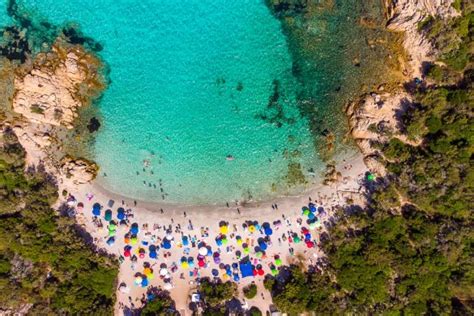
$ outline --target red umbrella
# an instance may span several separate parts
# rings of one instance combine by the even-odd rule
[[[200,267],[204,267],[205,266],[205,262],[201,260],[199,261],[198,262],[198,266]]]
[[[128,249],[124,251],[124,256],[126,257],[130,257],[131,253],[130,254],[130,249],[129,251]]]
[[[264,274],[264,270],[263,269],[259,269],[257,272],[259,276],[263,276]]]
[[[307,239],[306,244],[308,248],[313,248],[314,247],[314,243],[310,240],[308,240]]]

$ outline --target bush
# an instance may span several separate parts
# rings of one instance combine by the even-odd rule
[[[257,294],[257,286],[253,283],[247,286],[243,289],[244,296],[248,299],[253,299]]]

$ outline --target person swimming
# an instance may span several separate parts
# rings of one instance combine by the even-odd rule
[[[226,160],[231,161],[233,161],[235,159],[234,156],[233,156],[229,154],[229,155],[226,156]]]

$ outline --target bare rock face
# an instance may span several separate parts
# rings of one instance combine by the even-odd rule
[[[90,55],[83,50],[77,47],[70,47],[66,49],[54,46],[51,53],[45,54],[38,56],[30,72],[26,74],[18,74],[15,78],[15,94],[13,102],[13,110],[21,114],[30,121],[58,126],[64,126],[68,128],[72,128],[72,124],[77,115],[77,111],[83,104],[84,99],[81,94],[85,88],[91,90],[95,90],[93,78],[97,72],[91,72],[87,63],[91,61]]]
[[[440,17],[445,18],[458,15],[456,11],[452,6],[453,0],[386,0],[386,5],[389,19],[387,27],[392,30],[405,32],[404,42],[404,46],[410,58],[410,65],[413,72],[412,76],[420,76],[422,62],[427,61],[433,61],[435,53],[432,46],[426,36],[418,31],[418,23],[422,21],[429,16]]]
[[[69,181],[76,185],[79,184],[89,183],[91,181],[97,176],[98,166],[94,163],[81,159],[77,159],[75,160],[70,157],[66,157],[62,159],[60,166],[60,171],[63,176]]]

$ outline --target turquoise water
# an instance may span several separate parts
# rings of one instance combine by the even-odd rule
[[[156,201],[199,203],[222,203],[233,200],[264,199],[277,195],[302,191],[303,185],[288,190],[287,182],[288,164],[299,163],[308,183],[317,180],[313,176],[325,167],[315,148],[307,119],[298,113],[297,100],[300,84],[292,73],[292,59],[280,23],[270,12],[263,2],[258,0],[221,1],[217,0],[173,1],[158,0],[150,1],[29,0],[17,2],[31,13],[58,25],[71,21],[78,23],[83,33],[101,43],[104,48],[99,54],[109,66],[111,83],[100,102],[101,126],[92,149],[94,159],[100,166],[99,181],[108,189],[132,198]],[[234,160],[225,159],[230,154]],[[7,23],[3,16],[0,22]]]

